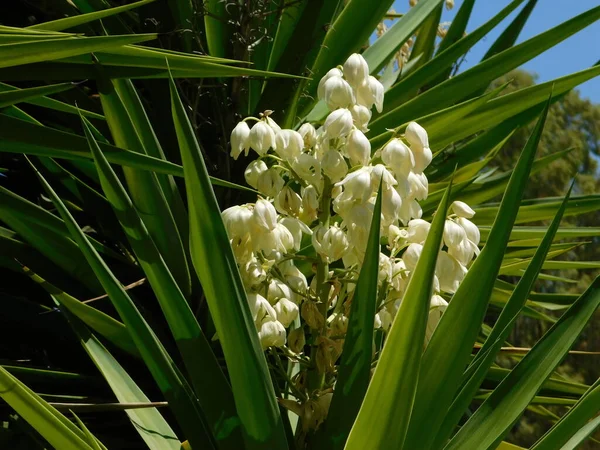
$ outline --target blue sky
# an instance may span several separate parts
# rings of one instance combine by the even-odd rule
[[[525,64],[522,68],[537,73],[539,77],[538,82],[548,81],[589,67],[600,60],[600,20]],[[599,0],[539,0],[516,43],[522,42],[600,4]],[[511,0],[478,0],[475,5],[466,31],[471,31],[483,24],[508,4]],[[478,63],[489,47],[520,10],[522,6],[499,25],[470,51],[463,66],[463,70]],[[581,94],[597,103],[600,103],[600,76],[577,87]],[[445,10],[441,21],[451,21],[462,4],[462,0],[455,0],[455,8],[449,12]],[[394,4],[394,9],[398,12],[405,12],[408,8],[408,0],[397,0]]]

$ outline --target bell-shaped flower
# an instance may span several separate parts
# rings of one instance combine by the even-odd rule
[[[457,261],[454,257],[443,251],[440,251],[438,255],[436,266],[436,274],[439,280],[440,288],[443,292],[455,293],[467,272],[467,269]]]
[[[366,83],[366,84],[358,88],[357,89],[357,103],[370,109],[374,104],[378,113],[381,113],[383,108],[384,92],[384,86],[374,77],[370,75]]]
[[[465,231],[467,239],[477,246],[480,242],[480,231],[476,225],[472,222],[466,218],[460,217],[456,221]]]
[[[277,223],[274,229],[268,232],[260,229],[252,235],[254,250],[257,251],[261,251],[269,258],[274,257],[273,252],[278,252],[283,254],[288,252],[294,248],[294,238],[288,228],[281,223]]]
[[[232,131],[230,140],[231,144],[231,151],[230,155],[235,161],[243,151],[247,157],[249,151],[250,145],[249,139],[250,133],[250,129],[247,123],[242,121],[238,123]]]
[[[392,260],[386,255],[383,253],[379,253],[379,261],[378,282],[379,284],[391,281],[392,278],[393,264]]]
[[[434,294],[431,299],[430,304],[429,314],[426,331],[426,339],[425,337],[426,344],[429,342],[440,320],[448,305],[444,298],[437,294]]]
[[[272,278],[268,285],[267,292],[267,299],[271,305],[274,305],[279,299],[284,298],[288,299],[292,297],[292,292],[289,286],[282,281],[276,278]]]
[[[323,99],[330,110],[334,110],[338,108],[346,108],[355,103],[355,97],[352,88],[348,82],[341,77],[330,77],[323,85]]]
[[[259,176],[268,170],[268,168],[264,161],[259,159],[251,162],[247,167],[244,174],[247,184],[256,189],[257,189]]]
[[[368,64],[362,55],[354,53],[346,60],[343,66],[343,75],[352,87],[357,88],[366,84],[369,76],[369,69]]]
[[[231,245],[236,261],[240,264],[244,263],[251,260],[253,256],[254,244],[251,238],[250,232],[240,236],[233,236],[230,241]]]
[[[268,197],[273,198],[280,192],[283,187],[285,183],[284,179],[281,176],[276,168],[272,167],[266,171],[260,174],[257,179],[257,190],[262,194]]]
[[[372,113],[370,109],[362,105],[355,104],[349,108],[351,112],[355,127],[364,132],[369,132],[368,124],[372,116]]]
[[[419,174],[431,163],[432,157],[432,153],[429,147],[429,142],[427,133],[425,129],[415,122],[410,122],[405,131],[405,137],[411,146],[411,150],[413,153],[415,162],[414,171]]]
[[[288,327],[296,318],[298,316],[299,310],[298,306],[293,302],[286,298],[281,298],[273,306],[277,314],[277,319],[284,327]]]
[[[254,322],[258,324],[267,317],[273,320],[277,318],[277,314],[275,310],[267,300],[266,298],[259,294],[254,292],[247,293],[247,297],[250,309]]]
[[[450,207],[455,214],[459,217],[469,219],[475,215],[475,211],[471,207],[465,203],[461,201],[454,201]]]
[[[343,179],[346,175],[348,171],[348,167],[346,162],[344,158],[339,151],[335,150],[328,150],[324,155],[321,161],[321,166],[322,170],[325,174],[334,183]]]
[[[260,231],[267,232],[275,230],[277,223],[277,213],[275,209],[272,204],[268,201],[263,199],[258,199],[253,210],[252,221],[255,227]]]
[[[309,149],[314,147],[317,142],[317,135],[315,127],[311,123],[306,122],[298,129],[298,133],[302,136],[304,143],[304,147]]]
[[[451,220],[446,220],[445,222],[443,236],[444,244],[449,248],[456,247],[460,245],[462,241],[466,239],[466,234],[464,229],[458,224]]]
[[[288,129],[283,129],[275,135],[275,150],[278,155],[287,160],[290,161],[301,154],[304,146],[304,140],[301,134],[296,131]]]
[[[302,153],[292,161],[292,168],[298,176],[308,183],[308,184],[319,185],[321,181],[321,166],[319,160],[313,156],[307,153]]]
[[[382,164],[378,164],[372,167],[371,174],[371,181],[373,190],[378,189],[380,181],[384,190],[388,189],[398,184],[393,174]]]
[[[408,233],[407,230],[399,228],[398,226],[392,224],[388,227],[387,231],[388,247],[393,250],[397,249],[401,244],[405,242],[408,237]]]
[[[349,174],[341,181],[335,184],[343,187],[344,189],[343,193],[341,194],[342,200],[347,200],[357,201],[364,204],[371,196],[373,192],[373,189],[371,181],[371,172],[372,168],[368,166],[365,166]]]
[[[281,127],[269,116],[267,116],[265,120],[266,120],[267,125],[269,125],[273,131],[274,131],[275,135],[281,131]]]
[[[242,278],[245,286],[253,287],[262,283],[266,278],[266,273],[262,265],[254,255],[250,260],[240,266]]]
[[[283,325],[279,321],[267,318],[261,322],[258,334],[261,345],[264,350],[270,347],[281,347],[285,345],[286,339],[286,331]]]
[[[319,206],[319,195],[314,185],[310,185],[302,189],[302,207],[301,218],[303,222],[309,224],[316,220],[318,214]]]
[[[382,207],[383,225],[387,226],[397,221],[398,217],[398,213],[402,205],[402,200],[396,189],[392,187],[388,187],[382,191]]]
[[[381,309],[377,314],[379,317],[381,323],[381,327],[384,331],[388,331],[390,328],[393,322],[393,318],[391,313],[386,309]]]
[[[325,94],[325,87],[324,89],[325,84],[329,79],[337,77],[338,78],[342,78],[343,74],[341,70],[337,68],[333,68],[328,71],[321,79],[318,86],[317,93],[319,100],[324,100]]]
[[[394,139],[385,146],[381,152],[382,161],[398,175],[408,176],[415,164],[414,157],[410,149],[399,139]]]
[[[316,252],[323,257],[329,262],[333,262],[341,258],[348,249],[348,240],[343,230],[342,231],[336,223],[335,225],[328,227],[320,226],[313,230],[312,239],[312,244]]]
[[[289,217],[285,217],[281,220],[281,224],[287,228],[290,232],[293,238],[294,243],[293,247],[296,251],[300,250],[302,239],[302,235],[305,234],[311,235],[312,231],[305,223],[298,219]]]
[[[288,186],[284,186],[275,197],[274,204],[276,210],[282,214],[291,215],[289,216],[297,217],[300,213],[302,202],[301,197]]]
[[[402,259],[407,269],[412,272],[415,268],[423,249],[423,245],[414,243],[411,243],[406,249],[402,255]]]
[[[474,256],[479,254],[479,248],[472,242],[468,239],[464,239],[459,245],[448,248],[448,253],[455,258],[458,262],[464,266],[466,266],[470,263]]]
[[[409,221],[407,230],[408,234],[407,238],[408,242],[413,243],[423,244],[427,237],[431,224],[423,219],[414,219]]]
[[[402,223],[406,225],[411,219],[420,219],[422,216],[422,209],[418,202],[412,197],[408,197],[403,199],[402,205],[398,215],[399,219]]]
[[[352,166],[360,165],[363,166],[367,166],[371,158],[371,146],[369,140],[360,130],[355,128],[349,134],[344,147],[344,151],[349,158]]]
[[[275,133],[272,127],[263,121],[261,121],[254,124],[250,131],[249,138],[249,143],[252,149],[254,149],[258,154],[262,156],[267,153],[267,151],[275,145]]]
[[[249,233],[250,227],[253,220],[253,210],[247,205],[237,205],[226,209],[222,213],[222,218],[228,235],[230,239],[243,236]]]
[[[428,180],[424,173],[417,174],[413,172],[409,172],[407,180],[409,185],[409,195],[417,200],[425,200],[428,195]]]
[[[351,112],[345,108],[340,108],[331,112],[327,117],[323,126],[324,131],[328,138],[332,139],[347,136],[353,128],[353,120]]]

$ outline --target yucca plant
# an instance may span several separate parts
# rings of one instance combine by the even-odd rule
[[[146,0],[119,6],[103,0],[49,1],[0,28],[0,145],[2,173],[0,192],[0,261],[7,291],[2,296],[8,332],[14,335],[0,361],[0,397],[6,402],[0,439],[8,448],[297,449],[475,449],[516,448],[503,440],[526,409],[549,419],[553,425],[532,449],[576,448],[599,426],[599,386],[576,383],[555,372],[600,303],[598,280],[580,295],[534,292],[536,279],[557,279],[545,269],[599,268],[600,262],[552,260],[586,239],[600,235],[600,228],[561,228],[561,217],[598,210],[600,196],[578,196],[576,179],[563,198],[521,199],[529,176],[568,152],[534,159],[548,107],[575,86],[600,74],[598,66],[500,97],[503,87],[487,90],[493,81],[599,19],[600,6],[515,46],[515,42],[537,0],[515,0],[475,30],[465,33],[475,0],[464,0],[450,28],[440,30],[442,0],[421,0],[404,14],[387,14],[393,1],[291,1],[205,2]],[[502,174],[487,167],[514,130],[537,122],[514,170]],[[553,323],[547,333],[526,353],[505,342],[516,320],[522,315]],[[459,59],[522,4],[522,8],[478,65],[455,75]],[[502,354],[518,361],[511,371],[496,364]],[[484,322],[487,310],[500,312],[494,324]],[[567,406],[561,418],[544,405]],[[396,21],[387,31],[383,19]]]

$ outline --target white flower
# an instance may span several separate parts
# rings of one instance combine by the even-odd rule
[[[420,219],[422,216],[422,209],[417,201],[414,198],[410,197],[404,199],[400,210],[398,215],[399,219],[403,224],[407,224],[411,219]]]
[[[284,327],[288,327],[296,318],[298,315],[299,309],[297,305],[291,301],[286,298],[282,298],[275,303],[274,308],[277,314],[277,319]]]
[[[351,112],[353,118],[354,124],[357,128],[363,132],[369,131],[368,124],[371,118],[372,114],[371,110],[366,107],[361,105],[356,104],[349,108]]]
[[[414,157],[410,149],[399,139],[394,139],[385,146],[381,152],[382,161],[388,166],[397,174],[407,177],[415,164]]]
[[[381,324],[381,328],[385,331],[388,331],[393,321],[393,318],[390,312],[386,309],[382,309],[378,314],[380,319]]]
[[[448,248],[456,247],[460,245],[462,241],[466,239],[466,234],[464,229],[458,224],[451,220],[446,220],[445,223],[443,235],[443,239],[445,244]]]
[[[373,192],[373,189],[371,181],[371,172],[372,168],[368,166],[362,168],[349,174],[341,181],[335,185],[343,186],[344,190],[340,197],[344,200],[356,200],[364,204],[371,196]]]
[[[324,155],[321,161],[321,167],[323,171],[329,178],[334,183],[344,178],[348,171],[348,167],[346,162],[342,155],[336,150],[328,150]]]
[[[393,175],[385,166],[381,164],[377,164],[372,168],[371,173],[371,181],[373,190],[378,189],[380,181],[384,190],[392,187],[393,186],[397,185],[397,182]]]
[[[293,248],[297,251],[300,250],[302,238],[302,235],[305,234],[311,235],[312,231],[307,225],[300,220],[294,218],[286,217],[281,220],[281,224],[287,228],[290,232],[293,238],[294,244]]]
[[[343,73],[345,78],[352,87],[357,88],[366,84],[369,76],[369,68],[366,61],[362,55],[355,53],[354,52],[346,61],[343,66]]]
[[[266,200],[262,199],[258,199],[255,205],[252,218],[255,226],[259,231],[263,231],[267,232],[275,230],[277,223],[277,213],[275,209],[271,203]]]
[[[468,239],[464,239],[458,246],[449,247],[448,252],[451,256],[457,259],[458,262],[464,266],[467,266],[472,260],[474,255],[479,254],[479,249],[476,244],[475,244]]]
[[[288,186],[284,186],[280,191],[275,197],[274,204],[275,207],[280,213],[290,215],[295,217],[299,215],[302,203],[301,197]]]
[[[403,254],[402,257],[407,269],[412,272],[415,268],[423,249],[423,245],[415,243],[411,243],[407,248]]]
[[[440,295],[434,294],[431,299],[430,304],[429,316],[428,319],[425,340],[427,344],[430,340],[443,314],[447,308],[448,304]]]
[[[279,156],[289,161],[301,154],[304,144],[304,140],[301,134],[293,130],[283,129],[275,135],[275,150]]]
[[[274,309],[266,299],[258,293],[251,292],[247,294],[247,297],[249,305],[253,320],[256,324],[260,324],[264,320],[266,316],[273,320],[277,318],[276,312]]]
[[[268,170],[267,165],[262,160],[258,159],[251,162],[247,167],[244,173],[247,184],[256,189],[258,184],[258,179],[260,175]]]
[[[274,254],[275,251],[282,254],[294,249],[294,238],[288,228],[281,223],[277,223],[273,230],[267,232],[263,229],[257,229],[252,235],[254,250],[257,251],[262,251],[266,257],[277,260],[282,256],[278,254]]]
[[[313,125],[307,122],[300,127],[298,131],[302,137],[304,142],[304,146],[307,148],[313,148],[317,141],[317,135],[316,130]]]
[[[348,109],[340,108],[330,113],[327,117],[323,126],[323,128],[327,136],[332,139],[346,136],[352,130],[353,124],[352,114]]]
[[[319,207],[319,196],[317,191],[314,185],[309,185],[302,190],[302,207],[301,218],[303,222],[309,224],[316,220]]]
[[[398,218],[398,213],[400,209],[402,204],[402,200],[396,189],[389,187],[383,190],[382,195],[382,208],[383,224],[385,225],[394,223]]]
[[[405,131],[405,137],[411,145],[411,151],[413,152],[415,163],[414,171],[420,174],[431,163],[432,157],[432,153],[429,147],[428,135],[425,129],[415,122],[410,122]]]
[[[417,174],[413,172],[409,172],[407,180],[409,185],[409,195],[417,200],[423,200],[427,198],[428,194],[428,182],[427,178],[424,173]]]
[[[243,265],[241,265],[242,268],[241,273],[244,280],[246,286],[254,286],[262,283],[266,278],[266,273],[262,265],[254,255],[250,260]]]
[[[285,183],[285,182],[279,173],[277,169],[271,167],[266,171],[262,173],[258,176],[257,183],[257,190],[264,195],[272,198],[276,196],[281,190]]]
[[[453,293],[457,290],[464,277],[468,270],[453,257],[444,251],[439,252],[436,267],[436,274],[439,280],[440,288],[443,292]]]
[[[328,262],[333,262],[341,258],[348,249],[348,240],[345,233],[336,225],[329,227],[320,226],[313,230],[312,239],[312,244],[318,254],[326,258]]]
[[[281,128],[280,127],[271,117],[267,116],[266,118],[266,122],[272,129],[275,134],[276,134],[281,131]]]
[[[370,75],[366,83],[366,84],[357,89],[357,103],[370,109],[374,104],[378,113],[381,113],[383,108],[384,92],[384,86],[374,77]]]
[[[408,242],[422,244],[424,243],[427,237],[431,224],[425,220],[419,219],[412,219],[408,224],[408,236],[407,238]]]
[[[367,137],[359,129],[353,129],[348,136],[344,149],[350,160],[352,166],[358,165],[367,166],[371,157],[371,146]]]
[[[249,231],[250,226],[253,218],[253,211],[246,205],[237,205],[226,209],[222,213],[222,217],[227,233],[230,238],[245,236]]]
[[[260,329],[258,333],[262,348],[265,349],[272,346],[277,347],[281,347],[285,345],[286,339],[286,332],[284,326],[279,321],[265,318],[260,325]]]
[[[404,241],[408,238],[408,234],[407,230],[401,229],[395,225],[389,225],[387,234],[388,240],[388,245],[390,249],[394,249],[399,244]]]
[[[232,236],[231,240],[231,244],[234,255],[237,262],[241,264],[251,260],[253,256],[253,244],[250,233],[246,233],[243,235]]]
[[[323,92],[323,96],[322,99],[326,102],[329,109],[334,110],[338,108],[346,108],[355,103],[354,93],[349,83],[341,77],[331,77],[324,83],[322,88]]]
[[[478,245],[480,241],[480,231],[474,223],[467,219],[462,217],[457,218],[457,222],[465,231],[467,239],[473,243],[473,244]]]
[[[475,215],[475,211],[471,208],[465,203],[461,201],[454,201],[450,207],[457,216],[463,218],[470,219]]]
[[[284,298],[288,299],[291,298],[292,294],[290,287],[280,280],[273,277],[269,283],[267,290],[267,299],[271,305],[274,305],[279,299]]]
[[[247,156],[249,151],[249,141],[250,129],[247,123],[242,121],[238,123],[232,131],[230,140],[231,142],[231,151],[230,155],[235,161],[244,150],[245,156]]]
[[[321,170],[320,163],[317,158],[307,153],[301,153],[292,163],[292,167],[296,174],[308,183],[311,184],[319,184],[321,179]]]
[[[270,148],[274,146],[275,142],[275,134],[272,127],[263,121],[262,121],[255,124],[250,131],[249,140],[250,145],[259,155],[263,156]]]
[[[385,281],[390,281],[392,278],[392,274],[393,266],[392,262],[388,256],[383,253],[379,253],[379,264],[378,279],[378,283],[382,283]]]
[[[343,74],[341,70],[337,68],[333,68],[328,71],[325,76],[322,77],[319,83],[317,92],[319,100],[324,99],[325,95],[324,85],[330,78],[337,77],[342,78]]]

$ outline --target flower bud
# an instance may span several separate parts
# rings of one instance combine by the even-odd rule
[[[451,220],[446,220],[444,228],[443,237],[445,245],[449,248],[453,247],[457,247],[466,237],[465,230],[458,224]]]
[[[379,258],[378,282],[378,283],[382,283],[385,281],[390,281],[392,277],[392,262],[388,256],[383,253],[379,253]]]
[[[343,66],[343,75],[352,87],[357,88],[366,84],[369,76],[369,68],[366,61],[362,55],[355,53],[354,52],[346,61]]]
[[[253,216],[253,212],[248,206],[244,205],[239,206],[237,205],[226,209],[222,213],[222,217],[227,233],[230,238],[243,236],[246,235],[249,231]]]
[[[450,207],[457,216],[459,217],[468,219],[473,217],[475,215],[475,211],[471,208],[465,203],[461,201],[454,201]]]
[[[264,161],[260,160],[255,160],[250,163],[247,167],[244,174],[247,184],[256,189],[258,185],[258,179],[260,175],[268,170],[267,166]]]
[[[323,84],[323,99],[326,103],[329,109],[333,111],[338,108],[346,108],[355,103],[354,93],[351,86],[341,77],[331,77]]]
[[[300,133],[293,130],[285,129],[277,133],[275,137],[275,150],[278,155],[287,160],[290,161],[301,154],[304,145],[304,141]]]
[[[260,231],[264,231],[266,232],[275,230],[277,223],[277,214],[275,209],[271,203],[266,200],[262,199],[258,199],[255,205],[252,218],[254,224]]]
[[[352,114],[348,109],[340,108],[330,113],[327,117],[323,126],[326,136],[332,139],[346,136],[352,130],[353,124]]]
[[[249,140],[250,145],[258,154],[262,156],[266,154],[269,149],[274,146],[275,142],[275,134],[273,130],[267,123],[260,121],[254,125],[250,131]]]
[[[400,209],[402,204],[402,200],[397,190],[392,187],[388,187],[382,191],[382,208],[383,224],[385,225],[394,223],[398,217],[398,213]]]
[[[431,224],[425,220],[419,219],[412,219],[408,224],[408,239],[407,237],[408,242],[422,244],[424,243],[427,237]]]
[[[302,201],[301,197],[288,186],[284,186],[280,191],[275,197],[274,204],[275,207],[280,213],[290,215],[296,217],[299,215]]]
[[[356,104],[349,108],[352,115],[355,127],[364,132],[369,132],[368,125],[372,115],[372,112],[367,107],[360,105]]]
[[[430,301],[430,306],[428,319],[426,331],[426,336],[425,341],[427,345],[429,342],[443,314],[447,308],[448,304],[444,299],[444,298],[434,293]]]
[[[383,108],[384,92],[384,86],[374,77],[370,75],[366,83],[366,84],[357,89],[357,103],[371,109],[374,104],[377,110],[380,114]]]
[[[394,139],[385,146],[381,152],[382,161],[394,171],[398,175],[408,176],[415,164],[413,155],[409,148],[399,139]]]
[[[414,171],[417,173],[422,173],[425,168],[431,163],[432,157],[432,153],[429,147],[428,135],[425,129],[415,122],[410,122],[405,131],[405,137],[411,145],[411,150],[413,153],[415,160],[415,164]]]
[[[353,129],[348,136],[344,149],[350,160],[352,166],[358,165],[367,166],[371,158],[371,146],[367,137],[358,129]]]
[[[323,171],[329,178],[334,183],[344,178],[348,171],[348,167],[346,162],[342,155],[336,150],[328,150],[324,155],[321,161],[321,167]]]
[[[260,326],[260,329],[258,333],[260,342],[263,349],[266,349],[273,346],[276,347],[281,347],[285,345],[286,339],[286,331],[283,325],[278,320],[264,319]]]
[[[277,319],[284,327],[288,327],[296,318],[298,316],[299,310],[297,305],[291,301],[285,298],[281,298],[274,306],[274,308],[277,313]]]
[[[333,262],[341,258],[348,249],[348,241],[346,235],[337,225],[328,228],[321,226],[314,230],[312,236],[312,244],[318,254],[326,258],[328,262]]]
[[[232,131],[230,140],[231,142],[231,151],[230,155],[235,161],[244,150],[245,156],[247,156],[249,151],[249,141],[250,129],[247,123],[242,121],[238,123]]]
[[[341,79],[343,75],[342,71],[337,68],[333,68],[328,71],[325,76],[323,76],[319,83],[317,92],[319,100],[323,100],[325,96],[325,91],[324,86],[327,81],[331,78],[337,77]]]
[[[298,133],[302,136],[304,143],[304,148],[313,148],[317,141],[317,135],[316,130],[312,124],[306,122],[299,128]]]

